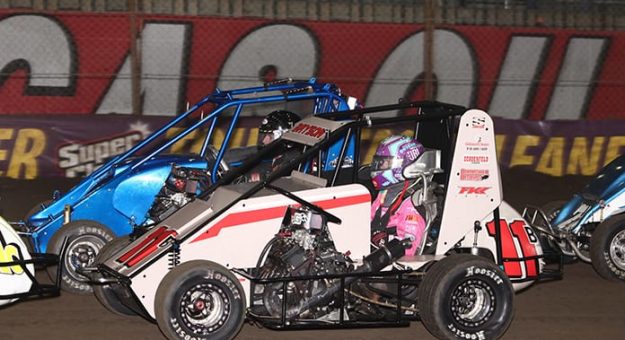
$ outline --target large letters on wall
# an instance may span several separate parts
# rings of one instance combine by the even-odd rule
[[[273,23],[263,20],[233,20],[213,18],[151,16],[140,19],[141,107],[144,115],[175,115],[189,101],[193,102],[216,87],[229,88],[258,84],[263,79],[287,77],[300,78],[316,77],[339,84],[345,92],[357,97],[368,106],[393,102],[402,97],[418,99],[422,91],[424,31],[419,25],[312,22]],[[625,76],[625,69],[620,62],[625,52],[624,32],[597,32],[580,34],[576,31],[459,26],[435,30],[433,43],[435,90],[437,100],[486,109],[492,114],[508,118],[614,118],[625,103],[621,83]],[[0,114],[98,114],[131,113],[129,41],[129,19],[123,15],[63,14],[52,16],[11,14],[0,18],[0,70]]]

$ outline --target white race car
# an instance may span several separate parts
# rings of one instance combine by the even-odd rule
[[[515,210],[503,201],[500,174],[497,163],[493,123],[486,112],[433,102],[412,102],[338,113],[322,118],[312,116],[302,120],[281,138],[265,147],[240,167],[229,171],[203,194],[135,240],[118,239],[104,249],[98,267],[85,270],[97,285],[96,296],[110,310],[119,314],[138,314],[157,323],[164,335],[171,339],[229,339],[237,336],[245,317],[275,329],[404,325],[419,318],[434,336],[441,338],[492,339],[502,336],[512,320],[514,290],[521,289],[544,277],[541,247],[532,229]],[[424,211],[427,234],[416,256],[404,256],[405,249],[411,245],[412,239],[394,239],[377,248],[371,244],[371,193],[362,180],[357,161],[347,160],[344,153],[350,140],[360,145],[364,130],[381,126],[410,130],[427,149],[413,164],[404,169],[403,175],[416,183],[411,202]],[[342,163],[331,174],[321,171],[320,161],[327,147],[343,139]],[[259,163],[275,156],[283,159],[259,182],[250,183],[240,180]],[[415,110],[419,114],[387,118],[375,118],[376,113],[398,109]],[[358,147],[354,159],[360,159]]]
[[[35,266],[53,266],[58,264],[58,256],[50,254],[30,254],[27,247],[18,234],[6,220],[0,217],[0,308],[15,302],[21,299],[31,297],[50,297],[59,295],[60,282],[55,282],[51,284],[42,284],[37,281],[35,277]]]

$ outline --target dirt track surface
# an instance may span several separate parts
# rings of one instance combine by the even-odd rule
[[[625,284],[609,282],[598,277],[590,265],[579,263],[565,267],[564,280],[536,284],[515,296],[515,319],[503,339],[623,339],[625,328]],[[93,296],[79,296],[64,294],[58,298],[27,301],[0,309],[1,340],[26,339],[158,339],[163,338],[156,325],[137,317],[124,318],[111,314],[101,306]],[[571,193],[580,190],[588,179],[579,177],[553,178],[520,171],[503,173],[504,198],[518,209],[525,204],[541,205],[552,200],[568,198]],[[246,324],[237,339],[285,339],[316,340],[322,337],[326,339],[430,339],[430,335],[419,322],[413,322],[410,327],[373,329],[306,331],[271,331]],[[19,220],[33,205],[50,197],[54,189],[66,190],[72,183],[71,181],[16,181],[0,180],[0,205],[2,215],[9,220]]]

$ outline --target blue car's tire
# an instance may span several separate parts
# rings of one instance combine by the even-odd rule
[[[625,215],[619,215],[610,218],[599,224],[593,233],[591,239],[590,254],[593,268],[603,278],[613,281],[625,281]]]
[[[92,286],[94,294],[99,302],[108,310],[116,315],[125,316],[132,316],[137,315],[134,311],[123,304],[117,295],[117,291],[114,291],[111,285],[101,285],[95,284]],[[125,236],[116,238],[105,245],[100,251],[95,260],[95,265],[102,263],[127,245],[131,242],[129,236]]]
[[[229,270],[222,266],[210,261],[195,260],[183,264],[173,269],[164,277],[157,290],[155,300],[155,312],[156,320],[161,331],[168,339],[233,339],[241,329],[245,316],[246,297],[243,289],[239,281]]]
[[[28,220],[30,217],[31,216],[40,211],[44,209],[43,208],[47,207],[52,201],[53,200],[45,200],[37,204],[28,210],[24,217],[24,220]]]
[[[453,254],[437,262],[427,271],[419,288],[418,295],[419,315],[426,329],[438,339],[499,339],[505,332],[513,319],[513,302],[514,292],[510,281],[504,272],[489,260],[477,256],[465,254]]]
[[[98,222],[89,220],[76,220],[66,224],[55,233],[48,244],[48,253],[61,254],[63,243],[66,239],[66,247],[63,258],[59,259],[62,263],[63,267],[61,271],[61,288],[67,292],[84,295],[92,293],[92,288],[87,279],[77,271],[82,267],[92,266],[95,261],[96,256],[105,244],[113,240],[115,236],[109,228]],[[57,267],[49,267],[48,272],[56,278]]]

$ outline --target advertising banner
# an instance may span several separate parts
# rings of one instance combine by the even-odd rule
[[[170,120],[165,117],[98,116],[82,117],[27,117],[12,116],[3,118],[0,127],[0,177],[21,178],[52,177],[81,177],[90,173],[109,158],[122,153]],[[554,176],[573,175],[593,176],[606,164],[623,152],[625,147],[625,125],[617,121],[536,121],[495,118],[496,146],[501,168],[520,167]],[[238,127],[234,129],[229,148],[256,145],[260,119],[250,117],[239,120]],[[363,162],[370,162],[379,141],[396,131],[379,129],[374,132],[369,130],[361,136],[365,142],[361,151]],[[219,146],[225,133],[225,128],[217,128],[212,144]],[[188,143],[189,147],[178,152],[199,152],[200,143]],[[413,130],[409,129],[404,132],[409,135]]]

